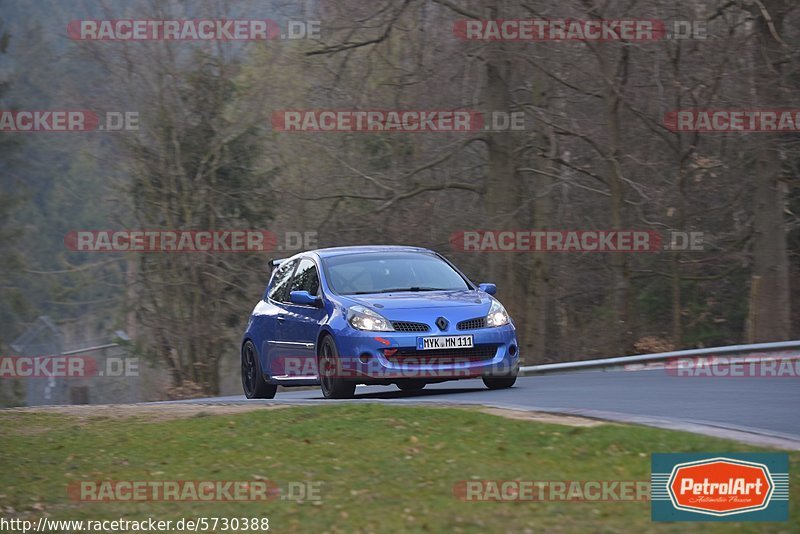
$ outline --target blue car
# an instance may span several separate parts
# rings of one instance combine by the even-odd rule
[[[515,382],[519,366],[519,352],[514,325],[501,303],[495,297],[495,284],[474,284],[450,262],[436,252],[422,248],[398,246],[362,246],[329,248],[300,253],[290,258],[270,261],[273,272],[262,298],[252,312],[241,344],[241,369],[243,388],[247,398],[273,398],[278,385],[295,386],[319,385],[325,398],[351,398],[357,384],[384,385],[394,384],[405,391],[420,390],[430,383],[478,377],[491,389],[510,388]]]

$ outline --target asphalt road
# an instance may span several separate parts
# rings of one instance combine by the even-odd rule
[[[747,377],[671,377],[663,369],[632,371],[590,371],[538,376],[521,377],[512,389],[492,391],[485,388],[480,380],[467,380],[430,385],[418,393],[401,392],[394,386],[357,387],[355,400],[325,401],[318,389],[278,392],[274,400],[247,400],[242,396],[184,401],[194,403],[229,403],[250,402],[303,404],[321,402],[383,402],[403,404],[478,404],[503,408],[562,413],[683,430],[734,439],[748,443],[800,450],[800,377],[761,378]]]

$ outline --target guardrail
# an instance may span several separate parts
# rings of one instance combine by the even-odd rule
[[[676,351],[650,354],[588,360],[526,366],[520,367],[520,372],[523,376],[574,371],[590,369],[614,367],[627,364],[657,362],[676,358],[705,356],[710,355],[716,356],[721,355],[737,355],[768,352],[785,349],[800,349],[800,340],[791,341],[740,345]]]

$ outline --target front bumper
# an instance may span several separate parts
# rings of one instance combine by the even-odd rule
[[[516,372],[519,367],[519,350],[514,327],[510,324],[501,327],[447,332],[373,332],[361,331],[350,328],[337,334],[335,339],[339,355],[340,368],[335,371],[342,378],[353,379],[369,383],[389,383],[404,379],[415,379],[431,382],[488,376],[506,376]],[[474,349],[451,349],[417,350],[417,337],[433,336],[472,335]]]

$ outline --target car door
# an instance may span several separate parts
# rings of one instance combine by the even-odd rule
[[[321,306],[301,305],[288,302],[285,305],[286,314],[281,329],[281,340],[284,351],[291,359],[291,377],[302,377],[316,376],[316,340],[320,325],[326,313]],[[321,296],[318,268],[313,260],[309,258],[302,258],[299,262],[291,282],[289,292],[303,290],[314,296]]]
[[[286,314],[285,303],[288,299],[289,290],[294,270],[298,262],[294,260],[282,263],[277,269],[266,291],[262,301],[257,308],[257,329],[261,343],[260,350],[263,356],[262,363],[264,372],[270,376],[279,376],[284,374],[279,359],[282,353],[280,343],[282,336],[281,332]]]

